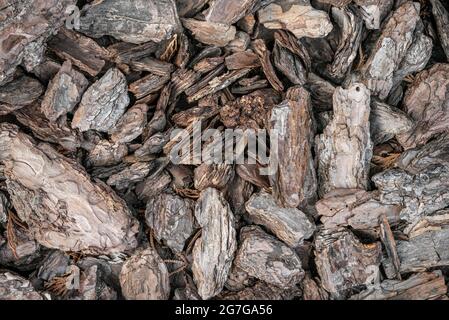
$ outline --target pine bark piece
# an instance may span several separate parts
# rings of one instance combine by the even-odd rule
[[[276,68],[280,71],[295,85],[304,85],[307,81],[309,71],[311,67],[311,60],[306,48],[291,34],[282,30],[280,30],[275,33],[275,45],[273,51],[273,58]]]
[[[259,169],[261,168],[257,164],[253,165],[249,164],[245,164],[241,165],[237,165],[236,168],[236,173],[244,180],[260,188],[262,188],[268,190],[270,187],[269,181],[267,176],[265,175],[261,175]]]
[[[243,17],[250,12],[259,0],[214,0],[213,2],[212,0],[205,16],[206,21],[228,24],[234,24]]]
[[[73,65],[92,76],[98,75],[105,65],[105,60],[111,56],[108,51],[99,45],[93,40],[83,35],[62,27],[57,34],[52,38],[50,40],[48,44],[49,48],[61,59],[71,61]]]
[[[195,222],[193,213],[194,201],[179,196],[174,194],[164,192],[158,195],[148,201],[146,206],[145,217],[147,225],[153,230],[155,238],[159,241],[163,241],[167,246],[175,252],[181,253],[182,252],[186,242],[192,234],[194,230],[194,226]]]
[[[405,95],[403,104],[405,110],[408,114],[416,123],[415,127],[411,130],[398,137],[398,140],[405,149],[413,148],[424,144],[429,140],[439,134],[448,131],[447,122],[449,119],[449,64],[435,64],[432,68],[424,71],[417,75],[414,83],[410,86]]]
[[[313,73],[309,73],[308,77],[308,81],[305,86],[308,90],[310,92],[312,101],[313,109],[319,111],[323,111],[332,110],[333,106],[333,97],[335,90],[335,88],[333,84],[323,79],[317,75]]]
[[[110,1],[98,1],[84,7],[83,14],[80,19],[80,31],[93,38],[99,38],[105,35],[108,35],[120,40],[136,44],[140,44],[150,41],[159,42],[169,38],[182,29],[178,16],[176,6],[173,0],[132,0],[124,2],[119,0],[112,0]]]
[[[170,175],[167,171],[163,170],[153,175],[148,176],[145,180],[137,184],[136,187],[135,192],[139,199],[143,201],[147,201],[154,197],[156,197],[161,194],[164,189],[173,181]]]
[[[120,283],[123,296],[128,300],[166,300],[169,298],[170,290],[169,274],[166,266],[159,254],[153,248],[148,248],[133,255],[125,262],[120,273]]]
[[[315,172],[313,162],[311,146],[314,129],[310,103],[310,97],[307,91],[301,87],[292,87],[287,92],[286,100],[272,109],[270,121],[270,130],[275,130],[278,135],[278,142],[277,151],[274,152],[272,161],[277,165],[277,169],[274,175],[269,176],[270,184],[273,188],[273,193],[277,202],[287,207],[296,207],[305,201],[314,197],[317,188]]]
[[[16,79],[10,82],[5,85],[0,87],[0,115],[5,115],[31,104],[37,100],[42,94],[44,89],[40,82],[30,77],[22,75]]]
[[[0,273],[0,300],[44,300],[44,297],[38,292],[34,288],[30,281],[20,276],[7,271]]]
[[[241,78],[248,74],[252,69],[250,68],[244,68],[246,69],[234,70],[230,71],[220,76],[215,77],[209,81],[207,83],[204,87],[198,90],[197,91],[193,90],[193,86],[186,92],[188,96],[187,101],[191,103],[200,99],[210,94],[213,94],[228,87],[236,81]]]
[[[380,29],[382,22],[386,16],[390,13],[393,8],[394,0],[356,0],[354,1],[357,6],[357,11],[363,19],[366,27],[371,30],[375,30]]]
[[[254,50],[259,57],[260,63],[262,65],[262,69],[265,75],[272,86],[276,91],[281,92],[284,90],[284,86],[277,76],[270,59],[271,53],[267,48],[265,42],[261,39],[256,39],[253,43]]]
[[[336,7],[343,7],[347,5],[353,1],[351,0],[318,0],[318,2],[326,4],[329,4]]]
[[[206,21],[201,21],[193,19],[182,19],[183,26],[190,31],[191,31],[195,39],[202,43],[215,46],[222,47],[226,46],[227,44],[235,38],[236,33],[236,29],[234,26],[227,24],[210,22]]]
[[[303,240],[309,238],[314,234],[315,226],[303,212],[295,208],[283,208],[278,206],[275,202],[274,198],[269,194],[265,192],[261,192],[254,195],[247,201],[245,206],[249,217],[252,222],[263,226],[291,247],[295,247],[303,243]]]
[[[126,78],[117,68],[112,68],[107,71],[105,75],[89,87],[84,94],[80,104],[74,115],[72,123],[72,128],[77,128],[81,131],[86,131],[92,129],[103,132],[107,132],[113,128],[124,113],[130,101],[128,94]]]
[[[435,20],[439,38],[442,47],[445,53],[448,60],[449,60],[449,13],[443,5],[440,0],[430,0],[432,7],[432,12]]]
[[[272,3],[258,11],[259,22],[269,29],[286,29],[290,31],[298,38],[306,37],[315,38],[321,38],[327,36],[332,31],[333,27],[329,17],[326,12],[314,9],[312,6],[308,5],[295,4],[295,3],[287,0],[283,0],[280,4],[276,3]],[[282,5],[285,1],[286,5],[285,11]]]
[[[356,230],[371,230],[379,227],[379,218],[384,215],[387,216],[390,223],[395,224],[399,222],[399,214],[402,208],[398,205],[392,205],[384,204],[380,201],[379,196],[376,192],[368,192],[364,190],[350,189],[336,189],[327,194],[320,200],[316,204],[316,209],[325,228],[330,229],[342,226],[349,226]]]
[[[405,240],[397,242],[397,251],[400,261],[400,269],[401,273],[423,271],[430,268],[440,267],[449,265],[449,253],[447,249],[449,244],[449,229],[443,229],[441,230],[429,231],[412,238],[407,241]]]
[[[194,65],[194,71],[199,73],[202,74],[207,73],[213,70],[219,66],[220,65],[224,63],[224,57],[209,57],[203,59]],[[239,68],[235,68],[233,69],[237,69]],[[227,69],[231,70],[230,68]]]
[[[386,215],[382,215],[379,219],[380,229],[380,237],[383,244],[386,250],[388,257],[392,262],[393,267],[397,278],[401,281],[400,268],[400,260],[398,256],[396,242],[392,231]]]
[[[140,99],[152,93],[154,93],[162,89],[165,84],[167,83],[170,78],[167,76],[161,76],[150,74],[140,79],[135,81],[129,85],[129,91],[134,94],[137,99]]]
[[[366,189],[368,184],[368,175],[369,167],[372,155],[372,143],[369,130],[370,98],[370,91],[362,84],[355,83],[348,89],[337,88],[333,96],[334,116],[331,123],[325,128],[324,133],[316,139],[317,149],[317,153],[319,157],[318,169],[319,183],[319,191],[321,195],[338,188],[345,188]]]
[[[314,279],[308,274],[307,273],[304,279],[301,284],[303,291],[303,299],[306,300],[329,300],[329,295],[319,284],[318,279]]]
[[[73,69],[71,63],[68,59],[62,66],[54,78],[50,82],[45,93],[41,106],[41,110],[50,121],[53,122],[57,120],[61,116],[71,112],[80,101],[83,94],[89,83],[83,74]]]
[[[21,220],[27,223],[30,231],[38,242],[46,247],[59,249],[65,251],[83,252],[90,254],[105,254],[133,249],[136,245],[137,222],[132,216],[124,201],[117,196],[112,190],[100,182],[94,183],[83,169],[75,163],[59,154],[47,144],[36,144],[29,136],[20,132],[16,126],[4,122],[0,127],[0,138],[1,160],[4,165],[7,188],[14,206]]]
[[[203,163],[194,169],[194,183],[195,189],[201,191],[207,188],[212,187],[218,189],[223,189],[234,176],[234,170],[232,165],[226,164],[211,164]]]
[[[414,125],[413,121],[408,117],[406,113],[399,109],[375,100],[371,102],[370,125],[371,137],[374,145],[377,145],[386,142],[396,136],[410,131]]]
[[[201,237],[195,242],[192,253],[193,255],[193,263],[192,267],[193,277],[197,287],[199,295],[204,299],[208,299],[220,293],[227,279],[237,246],[236,237],[236,232],[234,228],[234,218],[229,206],[221,193],[215,189],[211,188],[207,188],[201,192],[195,208],[195,216],[198,223],[202,227]]]
[[[260,65],[259,59],[257,55],[253,52],[251,50],[247,50],[245,51],[237,52],[225,58],[225,63],[228,70],[233,70],[247,68],[252,68],[259,67]]]
[[[335,53],[333,61],[331,65],[328,65],[327,70],[330,76],[338,80],[343,79],[352,66],[353,63],[358,53],[362,40],[363,23],[359,16],[358,16],[349,8],[341,9],[333,7],[332,10],[332,16],[339,27],[341,31],[338,47]]]
[[[202,7],[206,5],[209,1],[210,0],[176,0],[177,10],[179,14],[180,17],[189,17],[193,16],[202,9]]]
[[[14,115],[18,121],[18,122],[27,127],[33,132],[34,136],[44,141],[60,145],[67,150],[72,151],[76,151],[77,148],[81,146],[82,138],[78,132],[70,127],[69,126],[65,117],[60,117],[57,121],[53,122],[49,121],[47,117],[41,112],[41,107],[39,101],[31,105],[14,112]]]
[[[406,280],[401,281],[395,280],[386,280],[382,282],[378,288],[371,288],[364,291],[351,297],[350,300],[434,300],[445,296],[447,292],[447,287],[443,276],[440,271],[434,271],[415,274]]]
[[[128,110],[126,112],[120,119],[110,133],[111,135],[111,140],[117,143],[126,143],[130,142],[136,138],[141,135],[147,123],[147,116],[148,106],[145,104],[136,104]]]
[[[170,63],[149,57],[145,57],[137,60],[131,60],[129,64],[132,69],[139,71],[146,71],[161,76],[169,76],[174,70],[174,65]]]
[[[45,50],[45,43],[51,34],[58,30],[61,25],[62,27],[66,6],[73,5],[77,2],[73,0],[55,0],[45,1],[24,0],[24,1],[2,2],[2,25],[0,28],[0,54],[2,58],[0,62],[0,85],[6,83],[14,73],[18,65],[24,65],[28,72],[41,63]]]
[[[258,281],[256,284],[250,287],[247,287],[237,292],[225,292],[218,297],[224,300],[249,301],[256,300],[254,301],[267,300],[292,300],[301,296],[301,289],[295,287],[295,288],[284,289],[273,286],[266,283],[262,281]]]
[[[424,233],[430,231],[442,230],[448,228],[449,224],[449,210],[443,210],[439,210],[435,212],[428,216],[421,217],[414,225],[408,227],[403,231],[411,238],[415,237]]]
[[[117,173],[110,176],[107,181],[107,185],[114,186],[119,190],[126,189],[129,185],[133,183],[142,181],[148,175],[150,171],[154,164],[147,162],[137,162]]]
[[[393,77],[401,62],[406,55],[408,48],[412,45],[414,31],[419,20],[420,8],[419,4],[412,2],[406,2],[395,11],[383,28],[382,33],[364,66],[361,71],[363,75],[365,85],[370,89],[372,94],[379,97],[382,100],[388,96],[393,86]]]
[[[239,268],[246,272],[250,276],[261,280],[269,284],[280,288],[287,289],[292,287],[303,279],[304,275],[304,271],[302,268],[300,259],[293,250],[280,241],[264,232],[259,226],[245,226],[240,231],[240,245],[234,263]]]
[[[100,140],[90,149],[86,160],[88,165],[92,167],[96,167],[109,166],[115,165],[121,162],[125,158],[128,153],[128,147],[123,144],[110,142],[109,140]]]
[[[381,255],[381,244],[378,242],[370,244],[363,244],[349,231],[343,228],[329,230],[323,229],[318,235],[315,240],[315,261],[318,273],[322,282],[322,286],[335,298],[345,298],[351,290],[363,285],[369,284],[370,278],[378,274]]]

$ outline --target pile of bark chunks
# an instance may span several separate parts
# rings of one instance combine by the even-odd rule
[[[307,299],[447,299],[449,244],[449,4],[441,0],[105,0],[14,0],[0,1],[0,299]],[[205,129],[279,129],[275,174],[262,175],[263,164],[172,163],[169,155],[174,145],[171,134],[178,129],[190,131],[198,120]]]

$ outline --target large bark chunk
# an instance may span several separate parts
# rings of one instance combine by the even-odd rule
[[[291,247],[295,247],[301,244],[303,240],[311,237],[316,227],[303,212],[295,208],[282,208],[276,205],[274,199],[270,194],[263,192],[260,193],[254,194],[246,203],[246,209],[252,222],[259,224],[265,227]]]
[[[204,299],[208,299],[220,293],[227,279],[237,245],[236,242],[236,232],[234,228],[234,218],[232,213],[228,204],[219,191],[212,188],[208,188],[202,191],[195,208],[195,216],[202,229],[201,237],[195,243],[193,250],[193,262],[192,269],[195,282],[197,286],[199,295]]]
[[[100,79],[90,86],[84,94],[80,104],[74,115],[72,123],[72,128],[77,128],[81,131],[86,131],[92,129],[107,132],[112,129],[123,114],[130,101],[127,90],[127,83],[125,77],[118,69],[112,68]]]
[[[432,7],[432,12],[435,19],[436,24],[441,45],[442,46],[448,60],[449,60],[449,13],[441,2],[440,0],[430,0]]]
[[[385,99],[389,94],[393,86],[393,77],[394,73],[398,68],[400,63],[403,59],[412,43],[414,30],[419,19],[420,8],[419,4],[412,2],[406,2],[394,12],[394,13],[389,19],[382,31],[382,34],[377,41],[376,45],[367,61],[361,71],[366,85],[371,91],[373,95],[377,95],[381,99]]]
[[[36,80],[24,75],[22,75],[5,85],[0,87],[0,115],[5,115],[9,113],[22,108],[33,103],[42,95],[43,91],[43,86]]]
[[[13,274],[9,272],[2,272],[0,275],[0,300],[44,300],[44,297],[33,288],[31,282],[20,276]]]
[[[367,189],[369,165],[372,155],[372,143],[369,128],[370,102],[370,92],[363,84],[354,84],[347,91],[341,88],[337,88],[334,94],[333,100],[334,106],[334,116],[330,124],[325,128],[324,133],[317,138],[316,145],[317,151],[319,158],[319,165],[318,170],[320,186],[319,189],[321,195],[338,188],[354,188]]]
[[[20,132],[17,127],[9,124],[2,124],[0,128],[0,138],[1,160],[4,164],[7,188],[19,217],[28,224],[30,231],[38,242],[47,247],[60,249],[66,251],[79,251],[91,254],[102,254],[133,249],[137,244],[135,236],[137,224],[126,205],[115,193],[103,184],[92,182],[84,170],[72,161],[59,154],[47,144],[37,144],[25,134]]]
[[[310,97],[308,93],[305,89],[298,87],[292,87],[287,93],[287,99],[277,106],[272,109],[270,123],[270,127],[278,136],[278,143],[277,150],[272,150],[272,160],[277,167],[277,170],[274,175],[270,176],[270,183],[273,188],[273,193],[278,202],[287,207],[295,207],[314,197],[317,187],[311,147],[314,131],[310,102]]]
[[[131,0],[127,1],[115,0],[97,1],[84,8],[85,13],[80,20],[80,31],[91,37],[98,38],[105,35],[109,35],[123,41],[138,44],[150,41],[159,42],[169,38],[175,33],[179,32],[181,28],[175,4],[173,0]]]
[[[164,262],[155,250],[152,247],[132,255],[124,264],[120,273],[120,283],[123,296],[129,300],[164,300],[168,299],[170,292],[170,286],[168,270]]]
[[[117,143],[125,143],[130,142],[136,138],[141,135],[147,123],[147,116],[148,106],[145,104],[137,104],[132,107],[121,117],[116,126],[112,129],[111,134],[111,140]]]
[[[259,0],[215,0],[211,2],[210,6],[205,16],[206,20],[212,22],[222,23],[229,24],[233,24],[250,12]]]
[[[322,282],[322,286],[336,298],[344,298],[352,289],[356,289],[359,286],[368,285],[379,276],[379,268],[381,253],[381,243],[363,244],[349,231],[343,228],[330,230],[323,230],[317,237],[315,241],[316,253],[315,263]]]
[[[235,259],[234,264],[239,268],[248,273],[249,276],[255,277],[270,284],[278,287],[287,289],[292,287],[303,279],[304,275],[304,271],[302,268],[300,259],[293,250],[275,238],[267,234],[259,226],[247,226],[241,229],[240,238],[240,246]]]
[[[183,26],[191,31],[194,37],[200,42],[211,45],[218,46],[222,47],[227,45],[230,41],[234,39],[236,34],[236,29],[234,26],[222,23],[218,23],[203,21],[192,19],[182,19]]]

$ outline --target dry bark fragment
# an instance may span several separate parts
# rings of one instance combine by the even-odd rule
[[[363,19],[368,30],[369,29],[380,29],[382,22],[386,16],[390,14],[390,13],[393,8],[394,0],[354,0],[355,4],[357,5],[356,9]]]
[[[314,197],[317,187],[311,147],[314,131],[310,102],[310,97],[307,91],[300,87],[291,87],[287,93],[287,99],[272,109],[270,123],[270,129],[276,131],[279,139],[277,149],[272,155],[274,163],[277,167],[277,171],[269,177],[271,186],[273,187],[273,193],[277,201],[284,206],[289,207],[296,207],[305,201]]]
[[[5,85],[0,87],[0,115],[5,115],[19,109],[31,104],[37,100],[41,96],[43,92],[43,87],[40,82],[30,77],[24,75],[20,75],[19,77],[10,82]]]
[[[70,5],[74,5],[77,2],[73,0],[55,0],[45,1],[25,0],[21,1],[7,2],[3,1],[2,6],[2,25],[0,28],[0,44],[1,49],[0,54],[2,58],[0,62],[0,84],[7,82],[14,73],[17,66],[24,65],[29,72],[42,62],[42,58],[45,51],[45,43],[51,34],[55,32],[63,23],[66,8]]]
[[[0,300],[44,300],[44,296],[37,292],[33,287],[30,281],[18,275],[13,274],[9,272],[2,272],[0,275]]]
[[[86,131],[92,129],[99,131],[107,132],[112,129],[123,114],[130,101],[127,90],[127,84],[125,76],[116,68],[112,68],[107,71],[105,75],[89,87],[83,96],[80,104],[74,115],[72,123],[72,128],[77,128],[81,131]]]
[[[259,57],[260,63],[262,65],[262,69],[271,85],[276,91],[281,92],[284,90],[284,86],[277,76],[275,71],[271,63],[270,57],[271,53],[267,48],[265,42],[261,39],[256,39],[253,43],[254,50]]]
[[[147,225],[153,230],[155,238],[159,241],[163,241],[174,251],[179,253],[183,251],[187,239],[192,235],[194,228],[194,222],[193,209],[194,203],[192,200],[184,198],[174,194],[164,192],[148,200],[146,207],[145,216]]]
[[[271,187],[270,186],[268,178],[266,175],[261,175],[260,172],[260,166],[256,164],[255,165],[249,164],[245,164],[241,165],[237,165],[236,168],[236,173],[244,180],[251,183],[256,186],[267,190]]]
[[[386,215],[391,224],[395,224],[399,222],[399,214],[402,208],[398,205],[391,205],[380,203],[379,196],[376,192],[366,192],[365,190],[349,189],[336,189],[327,194],[320,200],[316,204],[316,208],[319,216],[321,216],[321,221],[328,230],[340,226],[350,226],[354,229],[359,230],[369,230],[379,227],[379,217]]]
[[[53,122],[57,120],[61,116],[71,112],[80,101],[83,94],[88,85],[87,79],[80,73],[72,68],[72,63],[68,60],[66,60],[54,78],[50,82],[45,93],[41,106],[41,110],[50,121]]]
[[[194,171],[194,183],[195,189],[201,191],[207,188],[211,187],[219,189],[223,189],[234,176],[234,170],[232,165],[226,164],[213,164],[201,163]]]
[[[433,67],[420,73],[416,78],[412,86],[409,87],[404,98],[404,109],[417,124],[409,131],[399,136],[398,140],[405,149],[413,148],[424,144],[433,137],[443,132],[447,132],[447,122],[449,118],[449,64],[435,64]]]
[[[308,77],[308,81],[305,86],[308,90],[310,92],[312,101],[313,109],[319,111],[323,111],[332,110],[333,102],[333,97],[335,90],[334,85],[313,73],[309,73]]]
[[[441,45],[442,46],[447,58],[449,59],[449,13],[443,5],[440,0],[430,0],[432,7],[432,12],[435,19],[436,24]]]
[[[208,57],[203,59],[194,65],[194,71],[195,71],[201,74],[207,73],[213,70],[224,62],[224,57]],[[230,70],[232,69],[227,68]]]
[[[322,286],[335,298],[344,298],[351,290],[361,286],[370,284],[379,274],[379,267],[381,255],[381,246],[379,242],[370,244],[363,244],[349,231],[343,228],[329,230],[323,229],[315,239],[315,262],[322,282]]]
[[[333,100],[334,104],[334,116],[332,121],[325,129],[323,134],[317,137],[316,144],[317,151],[319,158],[318,170],[319,182],[319,191],[321,195],[338,188],[354,188],[367,189],[369,165],[372,155],[372,143],[369,130],[370,98],[370,91],[362,84],[354,84],[347,90],[341,88],[337,88],[334,94]]]
[[[301,294],[301,290],[297,287],[286,289],[279,288],[268,284],[262,281],[258,281],[255,285],[245,288],[237,292],[223,292],[219,297],[224,300],[239,300],[237,301],[246,300],[292,300],[299,297]]]
[[[168,172],[164,170],[158,173],[153,175],[153,174],[148,177],[143,181],[137,184],[135,192],[139,199],[140,200],[147,201],[152,198],[157,196],[172,182],[172,178]]]
[[[295,208],[284,208],[277,206],[273,197],[269,194],[265,192],[261,192],[253,195],[246,203],[245,207],[249,217],[253,223],[261,225],[265,227],[280,239],[290,246],[295,247],[302,244],[303,240],[309,238],[314,234],[315,226],[303,212]]]
[[[246,272],[249,276],[257,278],[263,281],[280,288],[287,289],[292,287],[303,279],[304,275],[304,271],[302,268],[300,259],[293,250],[280,241],[264,232],[259,226],[244,226],[240,232],[240,244],[234,264],[241,269]]]
[[[395,11],[383,28],[382,33],[375,46],[371,54],[361,70],[366,86],[371,90],[372,94],[377,96],[383,100],[388,96],[393,86],[393,80],[394,72],[398,69],[399,65],[407,53],[408,48],[411,46],[416,25],[419,20],[420,7],[418,3],[412,2],[406,2]]]
[[[84,170],[72,161],[59,154],[47,144],[37,144],[25,134],[20,132],[17,127],[5,123],[1,125],[0,138],[1,160],[5,166],[5,173],[8,192],[21,220],[28,224],[30,231],[38,242],[47,247],[60,249],[66,251],[78,251],[93,254],[118,252],[135,248],[137,242],[135,237],[137,225],[125,203],[113,191],[103,184],[92,182]]]
[[[420,273],[412,275],[411,277],[406,280],[401,281],[397,280],[386,280],[381,283],[379,287],[375,288],[370,288],[350,298],[352,300],[433,300],[445,296],[447,292],[447,287],[443,276],[440,271],[434,271],[432,272]]]
[[[229,24],[233,24],[250,12],[259,0],[215,0],[211,2],[209,8],[205,14],[206,20],[212,22]]]
[[[255,53],[250,50],[246,50],[246,51],[237,52],[225,58],[225,63],[228,70],[233,70],[237,69],[250,68],[259,67],[260,65],[259,59],[257,55]]]
[[[328,300],[329,298],[329,294],[321,287],[319,281],[318,283],[318,279],[314,279],[308,274],[306,274],[306,275],[301,284],[301,285],[303,289],[303,299],[306,300]]]
[[[343,7],[347,5],[353,1],[351,0],[318,0],[318,2],[326,4],[329,4],[336,7]]]
[[[128,110],[126,112],[120,119],[117,123],[115,127],[110,131],[111,136],[111,140],[116,143],[125,143],[130,142],[136,138],[141,135],[147,123],[147,116],[148,106],[145,104],[136,104]]]
[[[317,10],[310,5],[298,4],[292,1],[284,0],[279,3],[273,3],[259,10],[258,13],[259,22],[269,29],[286,29],[290,31],[298,38],[306,37],[317,38],[325,37],[332,31],[333,27],[328,15],[323,11]],[[286,10],[282,9],[285,4]]]
[[[200,42],[205,44],[212,45],[220,47],[226,46],[229,42],[235,38],[236,32],[236,28],[232,25],[221,23],[217,23],[205,21],[201,21],[193,19],[181,19],[184,27],[191,31],[196,40]]]
[[[123,144],[110,142],[109,140],[100,140],[90,149],[86,160],[88,165],[93,167],[110,166],[120,163],[128,153],[128,149],[126,145]]]
[[[228,204],[220,192],[212,188],[207,188],[201,192],[195,208],[195,216],[198,223],[202,229],[200,238],[195,243],[193,250],[193,263],[192,267],[193,277],[197,287],[199,295],[204,299],[208,299],[220,293],[228,277],[235,251],[237,246],[236,239],[236,232],[234,228],[234,218]]]
[[[175,4],[173,0],[131,0],[126,2],[118,0],[111,0],[109,1],[98,1],[84,7],[83,14],[80,19],[80,31],[91,37],[99,38],[105,35],[109,35],[123,41],[138,44],[144,43],[150,41],[159,42],[169,38],[174,34],[181,30],[181,25],[178,16]]]
[[[193,16],[198,12],[199,12],[204,5],[210,1],[208,0],[176,0],[177,10],[179,14],[180,17],[189,17]]]
[[[164,300],[168,299],[170,292],[170,287],[169,274],[166,266],[159,254],[153,248],[149,248],[136,253],[125,262],[120,273],[120,283],[123,296],[128,300]]]
[[[114,186],[118,189],[126,189],[129,185],[133,183],[142,181],[149,173],[154,164],[147,162],[137,162],[117,173],[110,176],[107,181],[107,185]]]
[[[397,278],[401,281],[400,268],[400,261],[398,256],[396,242],[392,231],[386,215],[384,215],[379,218],[380,228],[380,237],[383,244],[387,253],[388,257],[392,262],[393,267]]]
[[[173,64],[149,57],[145,57],[138,60],[134,59],[130,61],[130,67],[135,70],[140,71],[146,71],[161,76],[169,76],[172,71],[174,71],[174,67]]]
[[[135,81],[129,85],[129,91],[134,94],[137,99],[140,99],[150,94],[158,91],[163,88],[163,87],[167,82],[170,78],[167,76],[161,76],[150,74],[140,79]]]

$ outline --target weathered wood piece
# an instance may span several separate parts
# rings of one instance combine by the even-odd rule
[[[44,88],[40,82],[32,78],[25,75],[20,75],[19,77],[10,82],[5,85],[0,87],[0,115],[5,115],[19,109],[31,104],[37,100],[42,94]]]
[[[235,38],[236,32],[236,28],[233,26],[228,24],[203,21],[192,19],[182,19],[183,26],[187,29],[192,32],[193,36],[200,42],[205,44],[212,45],[220,47],[225,46],[232,40]]]
[[[0,300],[45,300],[44,296],[35,290],[31,282],[21,276],[14,274],[10,272],[0,272]]]
[[[448,60],[449,60],[449,29],[448,31],[449,25],[449,13],[440,0],[430,0],[432,7],[432,12],[435,19],[437,30],[441,45],[445,53]]]
[[[159,42],[169,38],[174,34],[181,30],[181,25],[178,16],[175,4],[173,0],[132,0],[124,2],[119,0],[111,0],[109,1],[98,1],[84,7],[83,14],[80,18],[80,31],[91,37],[99,38],[105,35],[109,35],[123,41],[138,44],[144,43],[150,41]]]
[[[136,138],[141,135],[147,123],[147,116],[148,106],[145,104],[136,104],[128,110],[126,112],[120,119],[117,123],[115,127],[110,131],[111,136],[111,140],[117,143],[125,143],[130,142]]]
[[[339,228],[330,230],[324,229],[317,235],[315,241],[315,261],[318,273],[321,279],[323,287],[335,298],[345,298],[352,290],[360,286],[372,284],[379,275],[379,268],[381,253],[381,244],[378,242],[370,244],[363,244],[349,231],[343,228]]]
[[[334,116],[331,122],[325,129],[322,135],[319,135],[316,140],[316,147],[319,160],[318,164],[319,192],[322,195],[334,189],[341,188],[355,188],[366,189],[368,184],[368,176],[369,166],[372,155],[372,143],[369,128],[370,102],[370,92],[364,85],[355,83],[349,89],[337,88],[333,97]]]
[[[92,167],[110,166],[115,165],[121,162],[128,153],[128,148],[125,144],[115,143],[104,139],[97,142],[91,147],[88,149],[89,153],[86,160],[87,164]]]
[[[204,299],[208,299],[220,293],[227,279],[237,246],[236,236],[236,232],[234,228],[234,217],[227,202],[219,191],[213,188],[208,188],[202,191],[195,207],[195,218],[202,229],[200,238],[195,242],[192,253],[193,257],[192,271],[194,280],[198,289],[198,294]]]
[[[125,262],[120,273],[120,284],[123,296],[129,300],[164,300],[168,299],[170,292],[170,287],[169,274],[166,266],[159,254],[153,248],[149,248],[136,253]]]
[[[128,94],[126,78],[117,68],[110,68],[106,74],[88,88],[83,96],[79,106],[74,115],[72,122],[72,128],[76,128],[82,131],[86,131],[92,129],[99,131],[107,132],[112,129],[123,114],[130,101]]]
[[[309,238],[314,234],[315,226],[303,212],[295,208],[283,208],[278,206],[275,202],[274,198],[269,194],[265,192],[259,192],[261,193],[254,194],[246,203],[245,207],[249,217],[252,222],[263,226],[291,247],[295,247],[302,244],[303,240]]]
[[[88,80],[79,72],[73,69],[70,61],[68,60],[63,64],[58,72],[48,85],[41,106],[42,111],[48,119],[52,122],[56,121],[59,117],[71,112],[80,101],[83,94],[88,85]]]
[[[319,10],[317,10],[310,5],[298,4],[292,1],[286,0],[282,0],[282,1],[270,4],[258,11],[259,22],[269,29],[286,29],[290,31],[298,38],[306,37],[319,38],[327,36],[332,30],[333,26],[326,12]]]
[[[228,24],[233,24],[250,12],[255,6],[259,0],[215,0],[210,2],[210,6],[205,15],[206,20],[212,22]]]
[[[240,245],[234,263],[239,268],[246,272],[250,276],[254,277],[277,287],[287,289],[292,287],[303,279],[304,275],[300,260],[293,250],[280,241],[264,232],[259,226],[244,226],[240,232]]]
[[[167,245],[169,247],[176,252],[182,252],[186,242],[193,232],[195,223],[193,213],[194,201],[170,193],[164,192],[149,199],[146,206],[145,216],[147,225],[153,230],[154,235],[158,241],[164,241]]]
[[[368,59],[361,70],[365,85],[370,89],[372,94],[383,100],[388,96],[393,86],[393,80],[394,72],[398,69],[401,62],[406,55],[408,48],[412,45],[414,31],[419,20],[420,8],[419,4],[412,2],[406,2],[396,10],[382,29],[382,33],[371,53]]]
[[[265,42],[260,39],[256,39],[253,43],[254,50],[259,57],[260,63],[262,65],[262,69],[269,82],[276,91],[281,92],[284,90],[284,86],[277,76],[270,59],[271,53],[267,48]]]
[[[292,87],[287,92],[286,100],[272,109],[270,123],[270,129],[274,131],[278,138],[278,143],[277,150],[272,151],[272,160],[277,167],[277,169],[274,174],[270,175],[270,183],[273,188],[273,193],[277,201],[284,206],[289,207],[295,207],[314,197],[317,189],[316,176],[313,165],[312,150],[311,150],[314,132],[313,117],[311,109],[309,93],[304,89],[300,87]]]
[[[386,16],[388,16],[393,8],[394,0],[354,0],[354,3],[357,5],[356,9],[363,19],[367,29],[376,30],[381,28],[381,24]]]
[[[25,134],[19,131],[16,126],[5,123],[0,126],[0,137],[1,161],[5,166],[5,174],[8,192],[20,219],[28,224],[30,231],[38,242],[47,247],[60,249],[66,251],[75,251],[93,254],[103,254],[133,249],[137,244],[135,236],[137,229],[136,221],[132,216],[124,201],[117,196],[113,191],[101,183],[94,183],[83,169],[72,161],[58,153],[47,144],[38,144]],[[27,199],[36,199],[31,202]]]
[[[118,190],[122,190],[127,188],[131,184],[137,182],[143,181],[144,179],[149,173],[153,165],[151,162],[138,162],[133,164],[119,172],[110,176],[107,181],[107,184],[111,186],[115,186]]]

